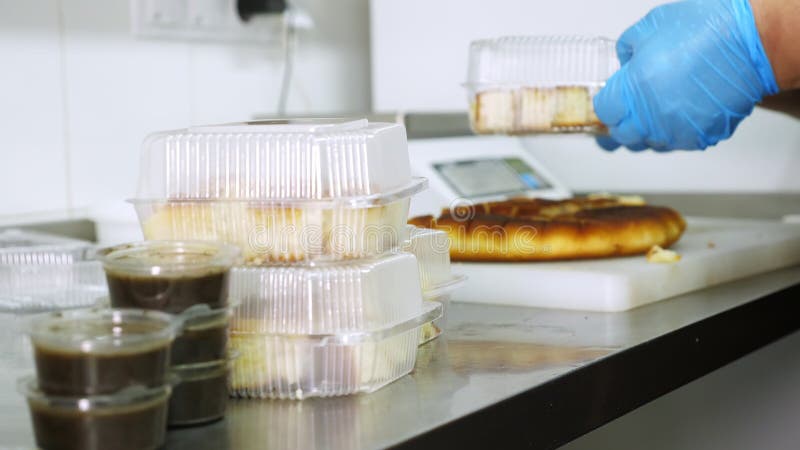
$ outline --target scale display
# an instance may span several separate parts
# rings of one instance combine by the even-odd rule
[[[497,195],[510,195],[522,193],[531,190],[547,189],[551,187],[544,178],[520,158],[510,157],[506,158],[464,160],[433,164],[434,168],[454,191],[461,197],[473,198]]]

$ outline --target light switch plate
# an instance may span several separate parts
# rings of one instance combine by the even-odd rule
[[[282,15],[277,14],[256,16],[244,23],[237,14],[236,0],[130,0],[132,34],[138,37],[168,39],[225,42],[242,42],[261,43],[280,42],[282,27]]]

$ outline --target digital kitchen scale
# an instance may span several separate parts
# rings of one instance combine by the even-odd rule
[[[525,150],[518,138],[497,136],[469,136],[428,139],[411,139],[408,143],[412,173],[416,176],[421,176],[429,179],[429,188],[414,197],[411,207],[411,216],[430,214],[437,215],[443,207],[476,203],[519,196],[559,199],[568,197],[572,194],[555,176]]]

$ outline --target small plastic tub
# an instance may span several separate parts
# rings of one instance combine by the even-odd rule
[[[522,134],[578,132],[603,133],[607,130],[594,113],[593,96],[604,86],[605,82],[619,67],[614,41],[610,39],[574,36],[514,36],[474,41],[470,44],[468,77],[466,84],[470,105],[470,119],[473,130],[480,134]]]
[[[223,241],[240,247],[248,265],[272,262],[351,259],[377,255],[399,246],[408,213],[410,196],[424,188],[426,180],[411,177],[405,130],[400,124],[370,123],[365,120],[341,120],[325,119],[268,121],[199,127],[156,133],[145,139],[137,198],[132,200],[146,239],[185,239]]]
[[[180,331],[173,343],[171,353],[171,362],[172,366],[179,365],[203,363],[226,358],[229,329],[229,321],[231,314],[231,308],[211,310],[204,305],[199,305],[186,311],[177,317],[183,322]]]
[[[381,257],[348,262],[293,265],[279,265],[267,267],[236,267],[231,274],[230,296],[240,301],[231,319],[231,331],[237,333],[292,334],[296,335],[332,333],[376,329],[418,314],[422,303],[422,297],[416,258],[408,253],[391,253]]]
[[[409,373],[415,365],[421,326],[436,319],[441,313],[441,304],[427,301],[412,318],[390,324],[382,328],[323,335],[277,334],[232,331],[231,346],[240,356],[234,360],[229,386],[229,392],[232,397],[254,398],[301,399],[311,397],[328,397],[375,391]]]
[[[50,450],[131,450],[156,449],[163,446],[166,432],[167,404],[171,389],[168,385],[151,388],[145,388],[141,386],[131,387],[111,395],[91,396],[54,396],[46,394],[40,390],[34,377],[21,379],[18,385],[20,392],[27,398],[37,447]]]
[[[239,251],[232,246],[213,242],[167,241],[145,241],[101,249],[97,254],[103,265],[108,283],[110,302],[113,307],[157,310],[175,314],[198,304],[204,304],[213,309],[225,308],[228,303],[227,289],[229,270],[239,258]]]
[[[88,242],[40,233],[18,230],[0,231],[0,310],[22,312],[63,308],[85,307],[93,305],[97,297],[104,295],[107,291],[104,277],[100,263],[93,260],[94,247]]]
[[[32,318],[28,326],[28,332],[33,348],[39,387],[47,395],[74,396],[109,394],[133,385],[153,387],[163,385],[166,381],[170,357],[170,347],[176,332],[176,322],[171,315],[155,311],[123,309],[80,309],[45,314]]]
[[[173,366],[172,371],[176,378],[176,384],[173,389],[169,404],[168,423],[169,427],[190,426],[204,424],[221,419],[225,414],[228,396],[227,388],[230,365],[230,359],[222,359],[203,363]]]

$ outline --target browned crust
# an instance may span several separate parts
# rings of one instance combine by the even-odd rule
[[[469,210],[444,211],[440,217],[425,216],[411,219],[410,224],[443,230],[448,233],[451,241],[451,258],[455,261],[541,261],[598,258],[644,254],[655,244],[667,249],[679,239],[686,227],[686,223],[679,213],[671,208],[645,205],[632,206],[620,205],[615,199],[591,199],[580,198],[562,201],[518,199],[477,205]]]

